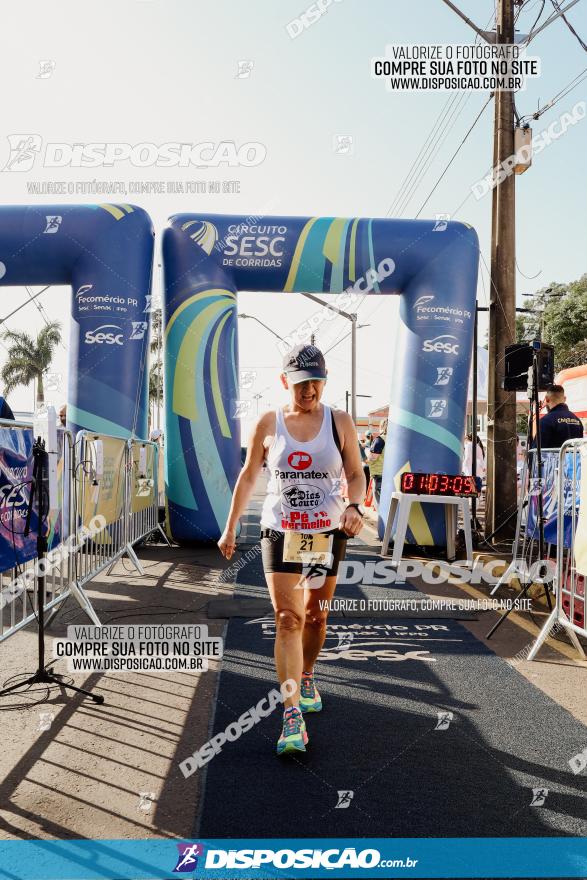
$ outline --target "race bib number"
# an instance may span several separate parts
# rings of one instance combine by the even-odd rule
[[[333,544],[333,535],[317,532],[308,533],[294,532],[286,532],[284,538],[283,561],[299,563],[306,565],[323,565],[329,568],[333,562],[332,548]]]

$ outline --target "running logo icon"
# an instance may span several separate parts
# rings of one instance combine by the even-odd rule
[[[351,802],[354,796],[354,791],[350,790],[346,791],[338,791],[338,801],[335,808],[338,809],[345,809],[349,808]]]
[[[454,371],[453,367],[437,367],[437,378],[434,384],[437,386],[443,386],[448,385]]]
[[[428,418],[440,419],[445,417],[447,408],[448,400],[446,399],[430,399],[428,402],[429,409]]]
[[[531,801],[530,806],[543,806],[549,794],[549,790],[545,788],[533,788],[532,790],[533,796]]]
[[[254,61],[250,60],[239,60],[237,63],[238,67],[236,77],[240,79],[249,78],[252,72],[254,65]]]
[[[173,871],[175,873],[193,873],[197,866],[198,860],[203,854],[203,844],[182,843],[177,845],[179,853],[177,863]]]
[[[434,226],[432,232],[442,232],[446,230],[448,226],[448,222],[450,221],[450,214],[441,214],[436,215],[435,225]]]
[[[131,340],[138,340],[143,339],[148,326],[148,322],[138,322],[132,321],[132,327],[131,334],[129,338]]]
[[[58,232],[62,222],[62,215],[46,215],[46,226],[44,230],[44,234],[54,234]]]
[[[8,135],[10,154],[6,163],[2,170],[5,171],[29,171],[33,168],[37,155],[40,151],[42,144],[42,139],[39,135],[21,134],[15,135]]]
[[[435,730],[447,730],[454,716],[452,712],[448,711],[438,711],[437,715],[438,719]]]
[[[48,59],[46,60],[39,60],[39,66],[40,68],[36,78],[39,79],[46,79],[51,77],[56,67],[56,61]]]

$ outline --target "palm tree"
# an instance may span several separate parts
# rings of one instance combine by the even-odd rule
[[[2,334],[2,338],[9,344],[8,353],[8,359],[1,369],[0,374],[4,387],[4,394],[8,395],[19,386],[28,386],[33,380],[37,381],[36,404],[37,408],[44,405],[44,393],[43,374],[50,368],[55,348],[61,343],[61,324],[57,322],[50,322],[40,331],[35,339],[26,332],[7,330]]]
[[[160,362],[151,364],[149,372],[149,413],[151,425],[155,419],[155,413],[159,405],[163,398],[163,379]]]
[[[153,311],[151,317],[151,334],[150,349],[152,353],[159,353],[162,346],[163,320],[162,315],[162,309],[160,308]]]
[[[151,315],[151,333],[150,350],[154,358],[149,371],[149,417],[151,422],[154,421],[155,415],[163,398],[163,386],[162,363],[161,353],[163,342],[163,322],[162,309],[158,308],[153,311]]]

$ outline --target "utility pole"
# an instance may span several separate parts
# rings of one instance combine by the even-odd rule
[[[356,400],[357,396],[356,391],[356,341],[357,319],[357,314],[353,313],[351,316],[351,396],[351,413],[353,422],[356,428],[357,418],[357,411]]]
[[[513,535],[515,516],[505,527],[499,528],[517,508],[516,458],[516,394],[502,390],[505,347],[515,341],[516,296],[515,283],[515,175],[511,173],[493,188],[491,260],[491,290],[489,320],[488,432],[488,456],[486,530],[487,536],[498,530],[501,538]],[[494,151],[494,174],[503,161],[514,154],[514,92],[498,90],[495,94]],[[496,23],[496,43],[514,44],[514,0],[497,0]]]
[[[354,423],[356,424],[357,415],[356,404],[356,346],[357,314],[353,313],[351,314],[324,301],[312,294],[306,292],[302,294],[306,297],[351,321],[351,343],[352,347],[351,356],[351,412]],[[314,344],[315,335],[311,335],[311,344]]]

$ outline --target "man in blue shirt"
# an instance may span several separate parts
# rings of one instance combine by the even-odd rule
[[[559,385],[552,385],[545,395],[545,402],[548,412],[540,421],[541,445],[543,449],[559,449],[566,440],[584,437],[584,431],[582,421],[566,406],[566,398],[563,387]]]

